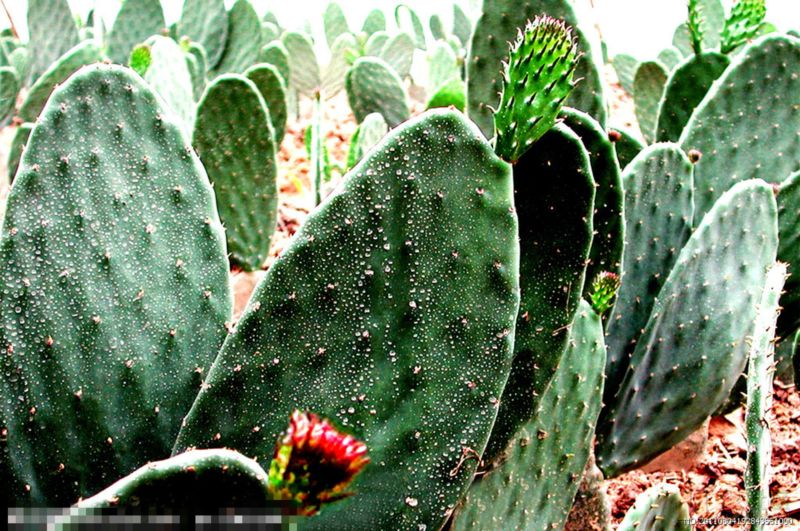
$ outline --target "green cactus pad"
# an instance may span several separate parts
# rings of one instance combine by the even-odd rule
[[[260,50],[258,58],[258,63],[266,63],[275,66],[283,79],[286,87],[288,88],[291,81],[291,72],[289,52],[280,40],[266,45]]]
[[[363,529],[440,528],[471,480],[477,460],[461,460],[465,447],[480,453],[486,443],[510,364],[514,323],[519,303],[517,230],[510,167],[496,158],[478,130],[457,111],[430,111],[394,130],[346,176],[342,187],[311,214],[292,242],[269,270],[210,372],[207,389],[201,392],[176,443],[176,449],[226,445],[261,461],[270,458],[290,411],[300,406],[329,418],[367,445],[372,462],[353,482],[354,496],[326,508],[306,525],[315,529],[332,529],[346,521],[349,527]]]
[[[561,114],[565,124],[579,136],[589,154],[593,177],[595,182],[595,205],[593,219],[594,236],[586,273],[586,285],[583,293],[587,295],[591,292],[591,283],[603,272],[620,273],[622,259],[625,223],[623,215],[623,187],[614,147],[607,134],[597,122],[588,115],[572,108],[564,108]]]
[[[123,0],[122,5],[116,17],[111,30],[108,35],[107,55],[112,62],[122,65],[127,65],[131,52],[136,45],[144,42],[153,35],[160,35],[166,27],[164,16],[160,0]]]
[[[620,86],[629,94],[632,95],[634,90],[634,80],[636,72],[640,64],[639,60],[630,55],[624,54],[618,54],[613,59],[612,64],[617,75]]]
[[[117,507],[133,507],[146,514],[146,510],[177,513],[196,511],[206,514],[211,511],[236,507],[263,510],[270,506],[271,497],[268,490],[267,473],[257,462],[231,450],[223,449],[189,451],[161,461],[149,463],[95,495],[78,503],[77,508],[82,510]],[[91,515],[90,511],[80,512],[72,523],[79,523],[82,515]]]
[[[377,31],[368,38],[364,46],[364,56],[372,56],[379,57],[384,46],[390,37],[386,31]]]
[[[683,439],[698,428],[728,397],[746,363],[746,339],[751,333],[757,305],[764,284],[767,267],[774,262],[778,244],[776,203],[772,188],[759,179],[738,183],[720,198],[688,240],[653,305],[650,318],[631,355],[630,368],[625,374],[618,391],[604,410],[598,425],[597,454],[598,466],[610,477],[644,464]]]
[[[627,512],[617,531],[691,531],[692,527],[689,521],[689,512],[687,504],[682,500],[678,488],[666,483],[651,488],[638,496],[633,507]]]
[[[645,147],[643,143],[630,131],[619,127],[609,128],[609,138],[613,141],[618,164],[621,170],[625,170],[630,163]]]
[[[528,21],[538,16],[547,15],[553,18],[562,19],[571,27],[578,42],[578,51],[582,53],[574,77],[582,80],[568,98],[565,104],[588,113],[604,126],[606,119],[606,106],[602,79],[596,65],[595,53],[581,28],[570,1],[566,0],[484,0],[483,13],[476,24],[472,37],[467,67],[467,88],[468,114],[489,139],[494,136],[494,109],[498,107],[502,85],[502,64],[509,56],[508,43],[516,38],[519,31],[523,31]]]
[[[600,410],[605,362],[602,321],[587,302],[582,301],[569,330],[569,341],[552,381],[541,398],[535,419],[525,424],[508,446],[503,463],[475,480],[454,519],[454,529],[508,529],[529,530],[562,529],[569,513],[588,459],[595,427]]]
[[[68,4],[67,0],[28,0],[27,24],[29,35],[29,49],[31,61],[29,67],[30,81],[34,82],[50,65],[79,43],[79,37],[76,25]],[[21,80],[25,81],[28,76],[20,76]]]
[[[190,73],[193,90],[193,99],[198,102],[205,88],[207,81],[207,77],[208,65],[206,53],[202,45],[195,43],[190,43],[184,54],[188,68]]]
[[[0,420],[4,435],[0,463],[7,505],[66,505],[93,493],[149,461],[168,454],[182,419],[199,389],[202,368],[208,368],[224,338],[231,308],[224,238],[205,171],[172,116],[161,109],[158,98],[140,78],[126,67],[95,65],[83,68],[53,93],[32,132],[11,192],[0,242],[0,274],[7,291],[0,304],[3,322],[1,342],[7,353],[3,361]]]
[[[769,426],[766,421],[770,413],[772,402],[776,322],[780,310],[779,301],[787,274],[786,264],[778,262],[770,268],[758,307],[748,359],[747,380],[747,398],[745,422],[748,452],[744,478],[748,504],[748,518],[764,520],[768,517],[770,501],[769,489],[770,485],[769,471],[772,455],[772,446]],[[756,524],[756,528],[764,529],[764,525]]]
[[[68,77],[81,67],[102,60],[103,56],[97,45],[90,41],[85,41],[68,51],[44,71],[30,89],[22,105],[19,110],[18,115],[23,121],[34,122],[41,111],[54,88],[65,81]]]
[[[408,77],[412,66],[414,51],[414,43],[408,35],[404,33],[400,33],[392,37],[390,37],[383,46],[378,56],[393,68],[402,79]]]
[[[394,14],[396,23],[398,27],[403,32],[413,36],[415,47],[426,51],[426,41],[424,28],[420,19],[414,10],[405,4],[400,4],[395,9]]]
[[[291,73],[291,79],[290,86],[306,96],[313,96],[320,86],[321,82],[320,70],[310,37],[300,32],[287,32],[282,37],[282,42],[289,54],[289,61]]]
[[[642,135],[648,144],[654,142],[660,103],[665,89],[668,76],[667,70],[661,63],[654,61],[648,61],[640,64],[635,74],[633,95],[636,116]]]
[[[693,215],[693,193],[692,166],[685,154],[675,144],[656,144],[643,150],[626,168],[622,177],[625,194],[625,230],[626,234],[620,290],[617,295],[617,303],[607,322],[607,335],[608,359],[606,393],[608,404],[619,388],[629,366],[629,358],[650,316],[654,302],[692,231]]]
[[[285,135],[288,115],[286,96],[286,88],[282,77],[275,66],[268,64],[258,64],[245,71],[244,76],[252,81],[258,89],[266,104],[274,132],[276,149],[279,147]]]
[[[438,88],[430,98],[426,105],[426,109],[442,107],[453,107],[462,112],[465,110],[466,103],[465,86],[464,82],[459,78],[454,78]]]
[[[780,185],[777,197],[779,226],[779,245],[777,259],[787,264],[790,275],[785,284],[785,292],[781,299],[782,310],[778,322],[778,336],[785,337],[790,335],[800,328],[800,219],[797,214],[800,203],[800,171],[789,177]]]
[[[568,326],[572,321],[583,290],[586,265],[592,241],[592,214],[594,207],[594,186],[588,154],[578,136],[563,124],[558,124],[514,165],[515,203],[520,225],[520,276],[521,300],[515,335],[515,357],[510,376],[502,397],[498,415],[489,444],[482,458],[491,464],[506,448],[521,426],[531,421],[535,413],[538,400],[553,376],[566,344]]]
[[[790,37],[775,35],[761,38],[750,45],[736,58],[711,88],[690,119],[681,136],[680,143],[684,151],[697,150],[703,155],[695,166],[696,210],[701,216],[710,209],[716,199],[735,183],[746,179],[760,178],[768,182],[778,184],[800,168],[800,109],[791,95],[800,93],[800,77],[793,74],[800,70],[800,41]]]
[[[228,25],[226,45],[223,53],[214,71],[216,75],[224,73],[240,73],[255,64],[262,45],[261,36],[261,22],[255,10],[248,0],[237,0],[228,13]]]
[[[265,22],[261,21],[261,43],[269,43],[280,39],[280,29],[274,24],[269,22]]]
[[[380,113],[370,113],[361,123],[352,137],[350,147],[348,151],[347,166],[348,170],[352,168],[364,157],[366,153],[384,137],[388,131],[388,126]]]
[[[676,67],[671,73],[666,83],[663,97],[658,114],[656,130],[656,139],[660,142],[678,142],[682,132],[693,112],[703,99],[716,79],[720,77],[730,62],[728,56],[715,52],[706,52],[698,55],[692,55]]]
[[[666,68],[667,72],[671,72],[684,58],[678,49],[674,47],[669,47],[660,52],[657,57],[657,61],[661,63]]]
[[[213,184],[222,221],[225,226],[229,252],[232,264],[248,271],[257,270],[265,263],[276,221],[277,199],[276,175],[277,171],[276,150],[269,112],[257,86],[245,77],[235,74],[226,74],[215,79],[208,87],[199,104],[193,139],[193,144]]]
[[[20,81],[17,71],[12,67],[0,67],[0,126],[4,125],[13,114],[20,89]]]
[[[346,16],[341,6],[334,2],[329,2],[323,14],[323,20],[324,32],[328,46],[332,48],[335,41],[343,34],[350,33]]]
[[[352,61],[352,57],[358,56],[359,45],[355,37],[349,33],[344,33],[337,38],[334,42],[331,49],[331,59],[322,74],[320,92],[325,99],[329,99],[340,93],[344,87],[346,74]]]
[[[22,123],[17,129],[10,145],[7,165],[8,171],[8,180],[9,184],[13,183],[26,143],[27,144],[30,133],[33,127],[33,123]]]
[[[169,37],[159,36],[153,36],[145,43],[150,47],[151,63],[143,77],[163,100],[166,104],[168,109],[173,112],[183,125],[183,131],[189,136],[193,128],[195,118],[194,87],[190,71],[186,61],[185,53],[177,43]]]
[[[453,6],[453,30],[452,32],[459,40],[464,48],[469,44],[472,31],[472,23],[470,19],[458,4],[454,3]]]
[[[743,44],[754,37],[758,36],[759,30],[766,14],[766,9],[765,0],[738,0],[733,6],[721,32],[720,52],[725,53],[730,53]]]
[[[357,59],[347,74],[345,83],[349,104],[359,124],[369,113],[380,112],[391,129],[409,118],[410,112],[404,87],[401,80],[395,71],[383,60],[373,57],[364,57]]]
[[[577,42],[563,22],[547,17],[536,17],[520,34],[512,46],[503,77],[502,96],[494,117],[496,137],[494,150],[503,159],[514,163],[545,133],[554,125],[560,109],[573,87],[572,78],[578,62]]]
[[[428,65],[428,82],[427,87],[429,94],[433,94],[442,86],[454,79],[461,79],[461,69],[458,63],[458,60],[450,45],[444,42],[436,42],[432,46],[429,52]]]
[[[362,26],[362,32],[370,36],[379,31],[386,31],[386,19],[384,13],[379,9],[374,9],[369,12]]]
[[[201,44],[207,55],[207,65],[209,69],[215,68],[219,62],[225,50],[228,34],[228,14],[225,8],[224,0],[184,0],[181,17],[177,25],[177,33],[180,38],[185,36],[195,42]]]

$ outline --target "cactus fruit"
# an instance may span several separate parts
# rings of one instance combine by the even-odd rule
[[[401,79],[408,77],[412,66],[414,50],[414,43],[408,35],[404,33],[400,33],[386,40],[378,56],[382,59],[394,69]]]
[[[654,302],[677,259],[679,253],[691,235],[693,219],[693,195],[692,166],[685,154],[675,144],[655,144],[642,151],[625,169],[622,178],[625,195],[625,228],[626,240],[622,262],[621,286],[617,296],[617,303],[607,322],[608,366],[606,372],[606,403],[610,403],[629,367],[629,359],[650,316]]]
[[[405,91],[401,80],[395,71],[383,60],[373,57],[363,57],[356,60],[353,65],[347,73],[345,84],[349,103],[357,122],[361,123],[366,116],[374,112],[380,112],[391,129],[409,118],[410,114]]]
[[[277,151],[285,135],[288,115],[285,84],[283,79],[275,66],[268,64],[257,64],[245,71],[244,76],[254,83],[258,89],[266,104],[274,134],[274,143]]]
[[[225,8],[224,0],[184,0],[181,17],[177,25],[177,33],[179,37],[186,37],[200,44],[206,52],[208,69],[212,69],[216,67],[224,53],[228,36],[228,14]]]
[[[519,302],[517,229],[513,206],[511,168],[495,156],[476,128],[455,111],[429,111],[395,129],[347,175],[341,188],[310,215],[287,249],[269,269],[236,328],[219,355],[177,441],[175,452],[189,447],[230,446],[250,456],[269,455],[289,413],[299,404],[330,418],[368,445],[372,462],[352,484],[359,495],[331,506],[307,523],[313,528],[328,529],[347,519],[349,527],[371,529],[439,528],[467,487],[478,461],[462,458],[464,447],[482,452],[510,366],[512,338]]]
[[[16,70],[12,67],[0,67],[0,125],[5,125],[8,120],[14,112],[16,102],[20,89],[20,80]]]
[[[0,243],[0,274],[8,290],[0,303],[3,318],[2,341],[7,353],[1,374],[2,396],[19,398],[3,402],[0,419],[4,435],[0,460],[7,505],[64,505],[95,492],[147,462],[168,454],[182,419],[199,389],[199,369],[210,364],[225,335],[231,308],[223,234],[205,172],[171,114],[164,111],[154,93],[129,68],[94,64],[83,68],[54,91],[31,134],[10,195]]]
[[[34,82],[53,62],[79,43],[79,37],[76,25],[69,7],[67,0],[28,0],[27,23],[30,38],[29,42],[30,64],[29,68],[30,82]],[[20,80],[25,84],[28,76],[21,76]]]
[[[747,376],[747,400],[745,421],[748,447],[746,469],[744,475],[748,506],[748,518],[763,522],[767,517],[770,503],[769,492],[769,472],[772,450],[768,419],[771,410],[776,322],[780,311],[779,300],[787,274],[786,264],[778,262],[769,269],[759,304],[752,338],[750,342]],[[763,523],[755,523],[752,529],[764,529]]]
[[[33,127],[33,123],[23,123],[18,127],[10,146],[7,166],[8,170],[8,180],[9,184],[13,183],[22,155],[24,148],[27,143],[30,133]]]
[[[402,32],[407,34],[413,36],[415,47],[421,50],[427,50],[424,28],[421,21],[415,11],[411,9],[408,5],[401,4],[396,7],[394,12],[395,22]]]
[[[720,51],[723,53],[729,53],[749,40],[757,36],[760,27],[764,19],[766,12],[765,0],[738,0],[734,5],[729,16],[726,20],[721,33],[721,38]]]
[[[635,504],[626,514],[618,529],[622,531],[691,531],[689,512],[688,507],[685,502],[681,499],[680,492],[677,487],[666,483],[652,487],[637,497]]]
[[[313,43],[307,35],[299,32],[287,32],[282,37],[282,42],[289,54],[289,61],[291,76],[290,87],[305,95],[312,97],[319,88],[321,81],[321,73],[313,47]]]
[[[618,164],[621,170],[625,170],[632,160],[645,148],[644,144],[629,131],[622,128],[609,128],[609,139],[613,142]]]
[[[122,65],[126,65],[134,47],[154,35],[160,35],[166,26],[160,0],[123,0],[122,4],[108,37],[107,54],[112,62]]]
[[[659,107],[666,85],[668,74],[667,70],[661,63],[654,61],[643,62],[638,68],[634,80],[634,90],[633,94],[636,116],[642,136],[648,144],[652,143],[655,137]]]
[[[538,400],[553,376],[567,342],[567,329],[573,318],[582,294],[587,260],[592,242],[592,215],[594,208],[595,188],[587,151],[577,135],[562,124],[558,124],[528,151],[514,167],[515,203],[520,225],[520,278],[521,300],[515,334],[515,356],[511,374],[502,396],[497,420],[483,458],[489,465],[504,451],[521,426],[531,421],[536,411]]]
[[[289,52],[281,41],[276,41],[266,45],[260,50],[258,58],[258,63],[264,63],[273,65],[278,71],[283,79],[286,88],[288,89],[291,81],[292,81],[291,72]]]
[[[560,109],[573,87],[572,80],[578,61],[577,44],[570,31],[562,22],[546,16],[536,18],[526,26],[524,32],[520,32],[515,43],[511,47],[509,58],[503,74],[502,94],[499,106],[494,114],[496,136],[495,147],[496,153],[503,159],[514,163],[545,133],[554,125]]]
[[[19,110],[18,115],[23,121],[34,122],[42,109],[54,88],[60,84],[81,67],[92,63],[101,61],[103,57],[101,50],[92,41],[84,41],[68,51],[45,70],[32,86]]]
[[[388,126],[380,113],[370,113],[359,125],[352,137],[347,159],[347,171],[352,168],[364,157],[366,153],[384,137],[388,131]]]
[[[717,198],[738,181],[754,178],[760,178],[771,183],[779,183],[800,168],[800,109],[789,95],[800,93],[800,77],[791,74],[800,70],[800,42],[790,36],[770,35],[759,39],[745,48],[713,85],[697,108],[683,131],[680,141],[683,151],[696,150],[703,154],[694,169],[696,210],[700,216],[708,212]],[[758,99],[758,106],[748,103],[754,98]]]
[[[728,56],[715,52],[707,52],[691,56],[680,64],[671,72],[666,84],[658,113],[656,132],[656,140],[660,142],[677,142],[680,138],[682,132],[693,112],[703,99],[716,79],[720,77],[730,63]]]
[[[255,63],[262,45],[261,38],[261,22],[255,10],[248,0],[236,0],[228,14],[228,27],[225,48],[214,70],[215,75],[227,73],[240,73]]]
[[[601,320],[588,303],[582,301],[569,328],[569,341],[552,381],[543,394],[534,419],[524,425],[509,445],[501,464],[475,480],[454,519],[454,529],[523,529],[528,530],[561,529],[566,521],[588,459],[595,427],[600,410],[605,362],[605,350]]]
[[[197,122],[194,129],[193,144],[213,183],[221,219],[226,228],[228,247],[232,264],[247,271],[257,270],[265,263],[276,221],[277,201],[276,177],[277,173],[276,149],[269,111],[256,84],[239,74],[227,74],[217,78],[209,85],[198,106]]]
[[[194,87],[184,51],[175,41],[167,37],[156,35],[149,38],[146,43],[150,47],[151,62],[143,77],[163,100],[166,104],[168,109],[173,112],[183,125],[184,131],[188,137],[193,129],[195,118]]]
[[[329,48],[333,48],[333,44],[341,35],[350,33],[345,13],[337,3],[333,2],[329,2],[323,14],[323,24],[325,37]]]
[[[649,319],[630,357],[629,370],[607,404],[598,423],[596,452],[599,468],[609,477],[644,464],[695,431],[727,398],[746,364],[746,337],[751,334],[757,302],[764,284],[767,267],[775,261],[778,243],[776,203],[772,188],[759,179],[737,184],[721,197],[695,230],[681,251],[654,303]]]
[[[373,9],[368,14],[364,21],[361,31],[370,36],[377,32],[386,30],[386,19],[384,13],[379,9]]]

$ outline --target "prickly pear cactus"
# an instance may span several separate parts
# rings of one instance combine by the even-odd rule
[[[379,57],[384,46],[391,36],[385,31],[377,31],[368,38],[364,46],[364,56],[372,56]]]
[[[264,100],[268,110],[275,137],[275,147],[278,149],[285,135],[288,116],[285,83],[277,68],[269,64],[257,64],[245,71],[244,76],[255,84]]]
[[[633,88],[634,88],[633,96],[635,105],[635,112],[641,133],[647,143],[652,143],[655,137],[660,102],[662,98],[668,77],[668,70],[658,61],[648,61],[639,65],[635,75]]]
[[[0,455],[4,497],[8,505],[66,505],[97,491],[149,461],[169,454],[182,419],[198,390],[203,369],[209,366],[224,337],[231,309],[224,239],[206,174],[176,122],[161,107],[155,94],[129,68],[98,65],[83,68],[53,93],[32,132],[12,190],[0,241],[0,275],[6,288],[0,302],[3,324],[0,340],[6,353],[0,373],[2,448]]]
[[[770,502],[769,485],[769,470],[772,454],[772,447],[768,421],[772,403],[772,395],[776,322],[780,311],[779,300],[787,274],[786,264],[779,262],[770,267],[760,300],[748,357],[747,382],[747,400],[745,421],[748,447],[746,469],[744,475],[748,506],[748,518],[764,521],[768,516]],[[753,529],[764,529],[764,525],[756,522]]]
[[[179,45],[170,38],[156,35],[151,37],[146,43],[150,50],[151,62],[143,77],[163,100],[167,107],[179,120],[183,125],[183,129],[188,137],[194,126],[195,116],[194,87],[190,71],[186,62],[185,54]]]
[[[8,171],[8,180],[9,184],[13,183],[25,145],[26,145],[31,131],[33,127],[33,123],[22,123],[17,129],[10,145],[7,165]]]
[[[228,13],[228,27],[225,48],[214,71],[217,75],[225,73],[240,73],[255,63],[262,45],[261,38],[261,22],[255,10],[248,0],[237,0]]]
[[[395,9],[394,14],[397,27],[403,32],[409,35],[413,36],[415,47],[426,51],[426,39],[423,25],[418,15],[408,5],[400,4]]]
[[[352,484],[355,495],[327,508],[306,524],[312,529],[329,529],[344,521],[353,528],[378,529],[439,528],[470,482],[478,460],[461,458],[470,451],[480,455],[487,440],[510,365],[513,330],[519,302],[517,228],[514,214],[510,167],[496,157],[477,129],[456,111],[429,111],[394,130],[346,176],[343,186],[311,214],[290,245],[268,271],[214,365],[176,443],[176,452],[189,447],[227,446],[259,460],[269,456],[290,412],[300,405],[328,417],[368,445],[371,462]]]
[[[722,196],[698,226],[680,253],[653,305],[650,317],[630,357],[630,366],[612,400],[608,401],[598,424],[597,453],[598,465],[608,478],[644,464],[695,431],[727,398],[746,364],[746,338],[751,334],[759,297],[764,284],[767,267],[774,262],[777,250],[777,209],[772,188],[759,179],[738,183]]]
[[[516,529],[535,530],[563,528],[579,485],[579,481],[588,460],[596,422],[600,411],[605,363],[605,349],[601,319],[586,301],[582,301],[569,328],[569,341],[552,381],[542,396],[534,419],[524,425],[505,451],[504,460],[498,467],[476,478],[454,519],[454,529]]]
[[[606,402],[610,403],[629,367],[629,358],[650,316],[654,302],[676,261],[679,253],[691,235],[693,219],[693,195],[692,166],[687,156],[675,144],[655,144],[642,151],[626,168],[622,177],[625,194],[625,227],[626,238],[620,288],[617,294],[617,302],[608,320],[607,327],[608,365],[607,369]]]
[[[453,3],[453,33],[465,48],[469,43],[472,31],[472,23],[470,19],[463,10],[457,3]]]
[[[265,46],[260,50],[258,58],[258,63],[264,63],[273,65],[279,72],[287,88],[292,80],[289,53],[281,41],[276,41]]]
[[[257,270],[265,263],[276,221],[277,199],[277,172],[276,149],[269,111],[256,85],[245,77],[235,74],[226,74],[215,79],[208,87],[198,106],[198,113],[192,142],[213,183],[221,218],[225,225],[229,252],[232,264],[247,271]]]
[[[321,80],[320,91],[322,95],[325,99],[330,99],[341,91],[344,87],[346,73],[352,61],[352,57],[357,55],[359,48],[356,38],[351,33],[343,33],[334,42],[331,49],[331,57],[329,62],[322,74]]]
[[[378,55],[382,59],[393,68],[401,79],[408,77],[411,69],[415,47],[411,37],[404,33],[400,33],[387,39]]]
[[[740,0],[733,5],[730,15],[726,20],[720,36],[720,51],[723,53],[730,53],[749,40],[757,36],[761,25],[766,14],[766,9],[765,0]]]
[[[357,121],[362,122],[366,116],[374,112],[380,112],[391,129],[409,118],[410,114],[405,91],[400,78],[387,63],[380,59],[372,57],[363,57],[357,59],[347,74],[345,85],[349,103]]]
[[[79,37],[76,25],[69,7],[67,0],[28,0],[27,23],[29,34],[29,55],[31,59],[29,69],[30,81],[34,82],[49,66],[79,42]],[[25,82],[28,76],[21,76],[21,81]]]
[[[0,67],[0,125],[4,125],[13,114],[16,102],[20,89],[20,80],[17,71],[12,67]]]
[[[622,128],[616,127],[609,129],[609,139],[613,142],[618,163],[621,170],[625,170],[630,163],[645,147],[643,143],[631,132]]]
[[[800,168],[800,108],[790,95],[800,93],[800,76],[793,75],[800,69],[800,41],[788,36],[770,35],[759,39],[745,48],[713,85],[688,122],[679,141],[684,151],[697,150],[703,155],[695,166],[696,210],[700,216],[709,211],[716,199],[735,183],[746,179],[759,178],[771,183],[779,183]]]
[[[185,0],[177,26],[177,33],[179,37],[188,37],[193,41],[201,44],[207,55],[208,68],[212,69],[216,67],[224,53],[228,36],[228,14],[225,8],[224,0]]]
[[[633,84],[636,72],[640,64],[639,60],[628,54],[618,54],[613,59],[612,63],[620,85],[628,94],[633,95]]]
[[[362,32],[370,36],[379,31],[386,31],[386,19],[384,13],[379,9],[374,9],[369,12],[362,26]]]
[[[307,96],[313,96],[321,84],[321,77],[320,68],[314,51],[313,44],[308,36],[299,32],[287,32],[282,37],[282,42],[289,54],[289,62],[291,74],[291,87]]]
[[[794,333],[800,326],[800,219],[797,214],[800,203],[800,171],[789,177],[780,185],[777,198],[779,226],[779,237],[778,260],[788,264],[788,271],[790,275],[785,284],[785,292],[781,298],[781,305],[782,309],[778,321],[778,335],[784,337]],[[792,340],[789,336],[785,340]]]
[[[677,487],[665,483],[651,488],[638,496],[634,505],[628,512],[619,527],[619,531],[691,531],[692,527],[689,521],[690,517],[687,504],[681,499],[680,492]]]
[[[122,4],[108,37],[107,54],[112,62],[123,65],[127,64],[131,52],[136,45],[146,41],[150,37],[162,33],[166,25],[160,0],[123,0]]]
[[[323,14],[323,23],[326,40],[329,48],[332,48],[335,41],[343,34],[350,33],[346,16],[341,6],[334,2],[329,2]]]
[[[388,126],[380,113],[373,113],[366,116],[355,132],[351,139],[350,147],[348,151],[347,166],[348,170],[352,168],[364,157],[366,153],[384,137],[388,131]]]
[[[84,41],[68,51],[45,70],[32,86],[19,110],[18,115],[22,120],[29,122],[35,121],[53,90],[57,85],[62,83],[80,67],[103,60],[103,54],[96,44],[91,41]]]
[[[594,207],[595,188],[587,152],[578,136],[564,125],[557,125],[534,145],[514,166],[515,204],[520,226],[520,278],[521,300],[515,335],[515,356],[510,377],[503,393],[497,419],[483,459],[490,464],[504,451],[521,426],[531,421],[536,411],[538,400],[553,376],[567,342],[568,328],[575,314],[583,289],[586,266],[592,241],[592,214]]]

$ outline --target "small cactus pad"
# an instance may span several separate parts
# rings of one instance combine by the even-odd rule
[[[112,62],[122,65],[127,65],[131,52],[135,46],[146,41],[150,37],[154,35],[160,35],[166,26],[163,12],[160,0],[123,0],[121,7],[116,17],[111,30],[108,35],[107,55]]]
[[[605,350],[601,320],[588,303],[582,301],[569,330],[569,341],[552,381],[542,396],[534,419],[525,424],[506,450],[503,463],[476,479],[455,517],[453,529],[509,529],[528,530],[561,529],[566,521],[588,459],[595,427],[600,410],[605,362]]]
[[[690,515],[687,504],[683,501],[677,487],[665,483],[651,488],[638,496],[633,507],[627,512],[617,531],[691,531],[692,527],[689,520]]]
[[[703,99],[716,79],[720,77],[730,62],[728,56],[715,52],[707,52],[691,56],[677,66],[671,73],[666,83],[663,97],[658,114],[656,130],[656,139],[660,142],[677,142],[680,138],[682,132],[693,112]]]
[[[15,107],[18,95],[21,87],[18,73],[12,66],[0,67],[0,126],[4,126],[14,112]]]
[[[612,64],[617,75],[620,86],[629,94],[632,95],[634,90],[633,85],[636,72],[641,62],[629,54],[618,54],[613,59]]]
[[[179,38],[187,37],[192,41],[201,44],[207,55],[208,68],[212,69],[217,66],[225,50],[228,34],[228,14],[225,8],[224,0],[184,0],[181,17],[177,25],[177,34]]]
[[[348,151],[347,166],[348,170],[352,168],[364,157],[366,153],[384,137],[388,131],[388,126],[380,113],[372,113],[367,116],[358,127],[351,139],[350,147]]]
[[[745,48],[713,85],[690,119],[681,136],[680,143],[684,151],[695,150],[703,155],[694,169],[696,209],[700,216],[708,212],[718,197],[737,182],[758,177],[770,183],[780,183],[800,168],[800,107],[793,95],[800,94],[800,40],[775,34],[761,38]]]
[[[292,80],[291,75],[290,59],[288,51],[281,41],[276,41],[262,47],[258,56],[258,63],[264,63],[273,65],[279,72],[287,88]]]
[[[117,507],[135,507],[146,514],[148,510],[161,512],[184,513],[191,511],[212,511],[237,507],[263,510],[270,506],[271,497],[267,486],[267,473],[257,462],[231,450],[223,449],[189,451],[164,460],[149,463],[95,495],[78,503],[76,508],[84,510]],[[91,516],[91,512],[80,511],[72,523],[79,523],[82,516]]]
[[[457,3],[453,3],[453,34],[458,38],[462,45],[464,47],[468,46],[472,31],[472,23],[470,19],[463,10]]]
[[[6,353],[0,373],[0,426],[3,432],[0,466],[7,504],[66,506],[95,492],[147,462],[169,454],[181,422],[197,392],[203,369],[209,367],[225,336],[231,308],[223,233],[204,169],[175,121],[163,110],[151,89],[129,68],[95,64],[85,67],[54,91],[31,134],[9,200],[0,243],[0,273],[6,292],[0,304],[3,323],[0,340]]]
[[[746,364],[747,338],[751,333],[768,266],[774,262],[777,250],[777,209],[772,187],[758,179],[740,183],[724,194],[704,218],[685,245],[653,305],[650,318],[631,355],[630,368],[625,374],[618,391],[603,411],[598,427],[597,452],[598,465],[609,478],[644,464],[682,440],[699,427],[727,398]]]
[[[653,142],[656,130],[659,108],[666,84],[668,75],[667,69],[658,61],[648,61],[639,65],[634,78],[634,90],[633,94],[636,116],[642,135],[648,144]]]
[[[616,392],[629,366],[629,358],[650,316],[654,301],[692,231],[693,205],[692,167],[686,155],[675,144],[656,144],[645,149],[627,167],[622,178],[625,191],[625,241],[621,282],[616,305],[607,322],[608,361],[606,391],[607,403]]]
[[[268,110],[275,137],[275,147],[279,147],[285,135],[288,116],[286,93],[286,88],[284,80],[275,66],[268,64],[257,64],[245,71],[244,76],[255,84],[264,100]]]
[[[460,112],[429,111],[394,130],[347,175],[342,186],[310,215],[290,244],[269,270],[215,363],[176,443],[176,451],[190,447],[227,446],[263,462],[270,457],[288,415],[299,406],[314,411],[366,443],[372,463],[353,481],[353,496],[326,508],[306,525],[316,529],[338,528],[343,521],[357,529],[438,529],[469,484],[478,461],[462,457],[483,452],[511,362],[514,323],[519,303],[517,230],[510,167],[495,156],[476,128]]]
[[[185,53],[175,41],[168,37],[156,35],[149,38],[146,44],[150,47],[151,63],[143,77],[163,100],[167,107],[178,119],[183,125],[183,131],[189,136],[193,128],[195,117],[194,88],[190,71],[185,57]]]
[[[248,271],[257,270],[265,263],[276,221],[277,199],[276,175],[277,171],[276,150],[269,112],[257,86],[245,77],[235,74],[227,74],[217,78],[209,85],[198,106],[198,113],[193,138],[193,144],[213,184],[221,219],[225,226],[229,252],[232,264]]]
[[[515,335],[515,357],[508,383],[503,393],[497,418],[489,444],[483,458],[489,464],[503,451],[522,425],[530,422],[536,411],[537,401],[552,378],[566,345],[568,326],[572,321],[583,291],[585,269],[592,241],[592,219],[595,191],[588,155],[579,137],[563,124],[558,124],[525,154],[514,167],[515,203],[520,225],[520,278],[521,300]]]
[[[560,109],[573,87],[572,78],[578,61],[577,42],[563,22],[546,16],[535,18],[518,36],[510,51],[510,56],[504,71],[502,94],[499,106],[494,115],[496,136],[495,147],[496,153],[505,160],[515,163],[527,149],[554,125]]]
[[[291,76],[290,86],[294,89],[307,96],[313,96],[321,84],[321,75],[319,66],[310,37],[303,33],[297,32],[288,32],[283,35],[281,40],[288,53]]]
[[[29,33],[29,55],[31,59],[29,67],[30,81],[34,82],[49,66],[68,51],[79,43],[79,37],[75,21],[69,7],[67,0],[28,0],[27,24]],[[25,82],[25,77],[21,75],[21,81]]]
[[[216,74],[229,73],[241,73],[255,63],[262,45],[261,38],[261,23],[255,10],[248,0],[237,0],[228,14],[228,28],[225,49],[214,71]]]
[[[345,85],[350,106],[358,123],[368,115],[374,112],[378,112],[383,116],[390,128],[393,128],[409,118],[410,113],[404,87],[400,78],[386,62],[380,59],[372,57],[362,57],[355,62],[347,74]]]
[[[769,470],[772,454],[772,446],[768,420],[772,404],[775,338],[777,317],[780,311],[779,300],[787,274],[786,264],[778,262],[770,268],[759,304],[749,350],[747,376],[747,398],[745,422],[747,438],[747,459],[744,477],[748,504],[748,518],[766,520],[770,503],[769,485],[770,487]],[[761,524],[756,527],[763,529]]]

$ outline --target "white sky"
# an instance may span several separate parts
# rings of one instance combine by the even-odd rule
[[[623,52],[645,59],[655,57],[659,51],[670,44],[674,28],[686,18],[686,0],[574,0],[576,4],[595,5],[595,16],[612,55]],[[282,24],[289,28],[302,27],[308,14],[319,14],[311,22],[315,31],[320,31],[322,13],[329,0],[250,0],[257,11],[262,14],[268,9],[275,12]],[[800,0],[767,0],[767,19],[783,30],[800,28]],[[367,12],[376,7],[383,7],[390,19],[390,9],[401,0],[337,0],[349,16],[351,26],[359,28]],[[451,16],[452,0],[403,0],[420,15],[426,27],[429,16],[437,12],[448,22]],[[108,22],[112,22],[120,4],[120,0],[68,0],[74,12],[85,13],[95,5]],[[26,36],[25,19],[27,0],[4,0],[9,9],[20,32]],[[162,0],[168,23],[179,18],[183,0]],[[480,7],[480,0],[460,0],[462,5],[475,14]],[[0,27],[7,25],[4,14],[0,13]],[[722,0],[729,7],[733,0]],[[227,4],[232,5],[235,0],[226,0]]]

